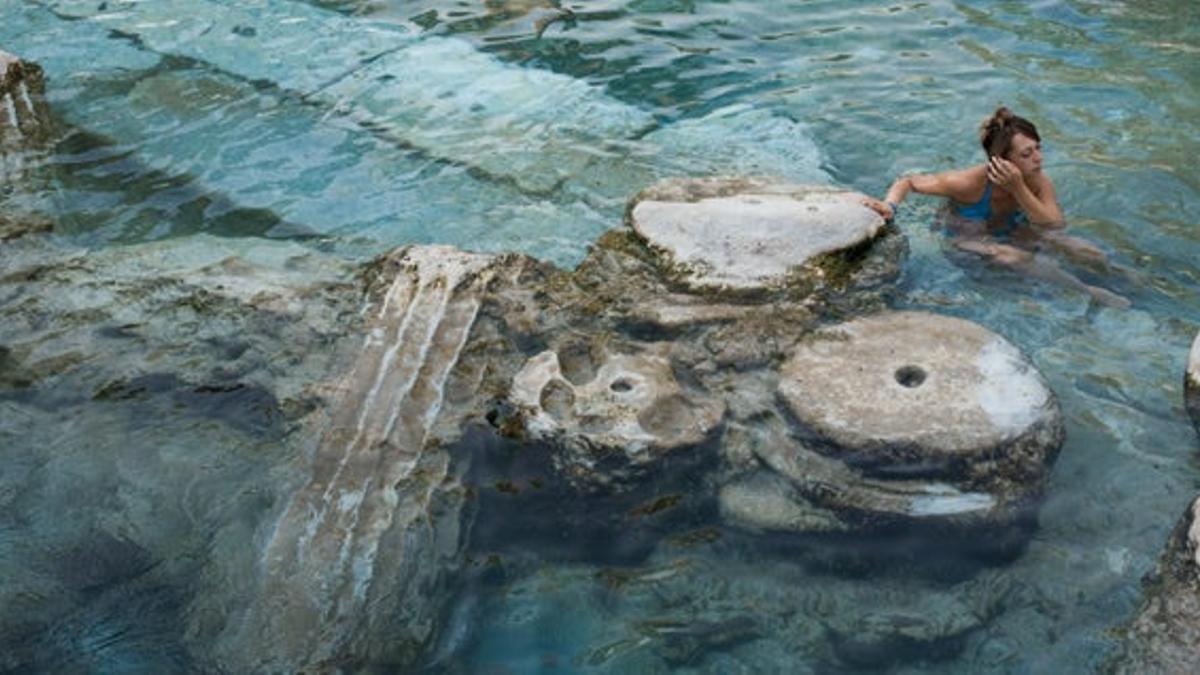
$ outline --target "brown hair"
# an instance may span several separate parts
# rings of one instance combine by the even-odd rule
[[[994,156],[1005,158],[1011,147],[1014,136],[1021,134],[1040,142],[1040,137],[1033,123],[1026,119],[1012,113],[1008,108],[1001,106],[988,118],[983,122],[980,128],[980,141],[985,152],[989,157]]]

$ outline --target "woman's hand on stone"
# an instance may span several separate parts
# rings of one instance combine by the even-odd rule
[[[892,207],[885,202],[869,197],[865,197],[860,201],[864,205],[880,214],[886,221],[892,221],[895,215]]]
[[[1013,163],[1002,158],[994,156],[990,158],[988,168],[988,179],[993,183],[1007,189],[1016,186],[1021,181],[1023,177],[1019,167]]]

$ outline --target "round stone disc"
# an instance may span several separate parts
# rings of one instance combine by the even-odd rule
[[[993,451],[1027,435],[1036,447],[1023,447],[1019,452],[1044,457],[1061,443],[1061,421],[1056,400],[1038,372],[1013,345],[1000,336],[970,321],[920,312],[891,312],[858,319],[817,333],[798,347],[783,368],[778,392],[800,423],[824,442],[825,451],[861,463],[880,466],[927,466],[933,471],[959,460],[1001,461]]]
[[[784,285],[796,268],[823,254],[853,247],[873,239],[885,224],[881,216],[861,204],[861,194],[827,186],[801,185],[761,179],[728,178],[724,179],[675,179],[650,187],[636,197],[629,217],[633,230],[664,258],[664,264],[680,275],[688,286],[698,290],[724,288],[739,290]]]

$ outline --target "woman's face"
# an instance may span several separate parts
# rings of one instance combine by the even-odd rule
[[[1014,136],[1006,159],[1016,164],[1023,174],[1027,176],[1040,172],[1042,165],[1042,156],[1041,143],[1023,134],[1018,133]]]

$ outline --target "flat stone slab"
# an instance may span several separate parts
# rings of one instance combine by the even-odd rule
[[[1185,376],[1185,398],[1187,407],[1197,431],[1200,432],[1200,334],[1198,334],[1192,346]]]
[[[822,451],[858,467],[914,475],[958,477],[973,463],[992,473],[1008,462],[1010,477],[1037,478],[1062,443],[1062,423],[1057,401],[1039,373],[1012,344],[1000,336],[970,321],[920,312],[889,312],[859,319],[818,332],[798,347],[782,369],[779,394],[802,426],[815,437]]]
[[[885,223],[880,216],[860,203],[861,194],[828,186],[794,184],[767,179],[717,178],[713,179],[672,179],[646,189],[635,198],[628,221],[636,233],[663,258],[663,265],[682,278],[685,284],[696,290],[719,289],[746,290],[784,286],[819,256],[863,245],[878,235]]]

